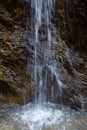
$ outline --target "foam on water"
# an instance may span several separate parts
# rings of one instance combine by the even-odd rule
[[[59,109],[55,108],[55,105],[50,103],[43,105],[40,106],[39,104],[37,105],[31,104],[31,103],[27,105],[24,105],[26,106],[22,108],[21,111],[17,111],[17,112],[11,115],[11,118],[13,118],[13,121],[18,122],[20,124],[27,124],[27,126],[29,129],[30,130],[43,130],[43,128],[45,128],[49,126],[56,125],[57,123],[57,125],[63,121],[64,119],[64,112],[63,114],[62,110],[57,110]]]
[[[51,103],[45,103],[41,105],[40,104],[36,105],[32,103],[30,103],[24,106],[19,106],[14,109],[14,105],[13,108],[13,109],[9,106],[12,110],[8,112],[7,118],[0,120],[0,130],[87,130],[87,113],[81,114],[81,112],[77,112],[72,110],[69,108],[64,108],[63,110],[59,107],[62,107]]]

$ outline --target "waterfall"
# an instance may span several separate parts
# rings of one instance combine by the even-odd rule
[[[30,69],[32,79],[35,85],[35,103],[39,103],[40,104],[46,102],[44,101],[48,101],[49,95],[50,95],[51,101],[57,100],[55,96],[56,96],[55,91],[56,93],[56,88],[55,90],[53,85],[52,85],[50,94],[47,94],[50,93],[46,91],[48,91],[49,84],[48,77],[48,71],[50,71],[51,77],[55,76],[56,80],[56,83],[59,88],[58,88],[61,94],[62,94],[62,90],[61,87],[63,86],[61,81],[59,79],[58,71],[56,66],[56,62],[54,56],[55,58],[55,51],[51,48],[55,45],[59,43],[56,40],[56,31],[55,27],[52,22],[52,17],[54,13],[55,7],[55,0],[31,0],[29,4],[30,4],[30,15],[31,17],[28,23],[28,28],[29,36],[28,34],[29,46],[29,51],[32,45],[33,51],[31,58],[29,56],[28,69],[29,71]],[[30,21],[31,19],[31,23]],[[52,77],[51,79],[53,79]]]
[[[12,98],[12,100],[10,101],[16,102],[23,103],[21,102],[22,98],[22,91],[24,94],[24,86],[26,86],[26,90],[30,95],[31,99],[32,98],[34,94],[35,96],[32,100],[34,99],[34,103],[33,101],[26,103],[28,104],[20,105],[11,103],[5,104],[5,107],[1,102],[0,119],[0,130],[87,130],[87,109],[85,112],[85,103],[84,103],[87,98],[83,97],[83,96],[80,92],[80,84],[79,80],[77,76],[77,72],[76,70],[74,74],[73,65],[77,67],[78,62],[80,58],[74,51],[70,50],[70,48],[66,46],[62,39],[61,39],[58,31],[58,27],[56,30],[54,23],[53,25],[53,16],[55,8],[55,0],[26,0],[28,9],[29,9],[26,15],[28,20],[27,19],[26,36],[27,42],[24,42],[24,46],[28,52],[27,66],[27,70],[29,73],[29,82],[27,87],[27,80],[25,83],[23,87],[22,86],[22,82],[20,82],[21,84],[17,86],[18,91],[16,100],[14,98],[15,94],[11,87],[10,95],[8,90],[7,93],[9,99]],[[13,80],[12,84],[15,91],[14,92],[16,91],[15,86],[15,81],[18,81],[15,76],[19,77],[18,72],[16,76],[15,70],[11,71],[7,62],[8,59],[10,61],[8,57],[6,59],[7,66],[11,75],[9,75],[4,65],[4,68],[6,72],[4,76],[4,81],[6,76],[8,81],[9,81],[8,76]],[[80,104],[76,98],[79,95],[81,103],[82,111],[75,111],[71,109],[74,105],[75,109]],[[11,40],[13,47],[13,49],[15,49],[16,45],[14,41],[15,40]],[[23,71],[23,78],[21,74],[20,81],[24,80],[25,71]],[[20,44],[21,42],[19,38],[17,45],[20,50],[19,42]],[[83,74],[82,76],[82,82],[85,83],[84,80],[85,80]],[[23,60],[24,62],[25,60],[24,56],[22,60],[21,58],[19,63],[21,66],[20,62]],[[77,82],[79,86],[78,85],[78,91],[77,89],[75,84],[76,84]],[[4,96],[5,92],[4,91],[3,95],[1,93],[0,97]],[[20,51],[20,57],[23,51],[21,49]],[[68,6],[71,2],[67,0]],[[20,33],[16,32],[18,33],[11,36],[15,36]],[[4,86],[8,87],[9,91],[9,84],[6,86],[5,84]],[[13,67],[15,67],[14,69],[20,68],[16,66]],[[68,105],[72,107],[71,108],[66,106],[64,105]],[[31,84],[33,86],[32,88],[28,88],[30,87]],[[82,66],[84,62],[80,62]],[[35,91],[34,93],[33,88],[34,87],[35,87]],[[30,93],[30,89],[32,89],[32,93]],[[23,96],[27,97],[27,93]],[[30,83],[30,78],[32,82],[30,85]],[[7,50],[5,47],[6,51],[6,55],[7,54]],[[67,17],[68,15],[68,9],[67,11]],[[10,56],[9,52],[7,56]],[[13,51],[16,55],[15,50]],[[74,88],[75,90],[75,96],[74,93]],[[75,107],[75,103],[76,104],[78,105]],[[22,65],[21,67],[20,71],[22,69]],[[1,71],[1,73],[4,72],[5,71]],[[30,73],[31,75],[31,79],[30,77]],[[24,63],[23,66],[25,67]],[[1,86],[3,86],[2,83]],[[20,29],[19,32],[21,31]],[[17,60],[18,61],[19,57]],[[68,67],[70,66],[71,68]],[[75,102],[76,99],[76,103]]]

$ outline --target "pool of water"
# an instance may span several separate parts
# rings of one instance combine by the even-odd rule
[[[51,103],[47,103],[41,104],[36,105],[32,103],[30,103],[28,104],[23,106],[19,106],[13,107],[9,106],[10,108],[7,112],[3,118],[0,118],[0,130],[87,130],[87,113],[85,112],[78,112],[71,110],[72,109],[62,107]]]

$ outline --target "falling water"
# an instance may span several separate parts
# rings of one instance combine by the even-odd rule
[[[54,12],[55,8],[54,10],[55,4],[55,0],[31,0],[31,24],[30,21],[28,26],[31,26],[29,32],[31,29],[31,33],[32,35],[33,33],[32,41],[34,42],[31,42],[31,34],[29,39],[29,44],[33,44],[31,45],[34,46],[34,50],[32,66],[31,64],[30,66],[28,62],[28,66],[33,68],[31,74],[33,75],[31,76],[36,86],[35,91],[35,102],[41,103],[45,102],[48,98],[47,94],[48,82],[48,71],[49,69],[52,73],[51,78],[54,74],[55,76],[57,81],[58,87],[59,85],[59,89],[62,93],[61,89],[62,85],[61,81],[60,81],[57,73],[58,73],[55,69],[57,70],[56,65],[56,63],[53,57],[54,54],[55,56],[55,52],[52,49],[52,45],[57,44],[56,39],[56,30],[52,22],[52,16]],[[54,98],[54,87],[53,85],[51,92],[52,98]],[[39,96],[37,96],[37,88],[39,92]]]

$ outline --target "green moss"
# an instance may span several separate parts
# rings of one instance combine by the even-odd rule
[[[0,31],[2,31],[6,29],[4,25],[0,24]]]

